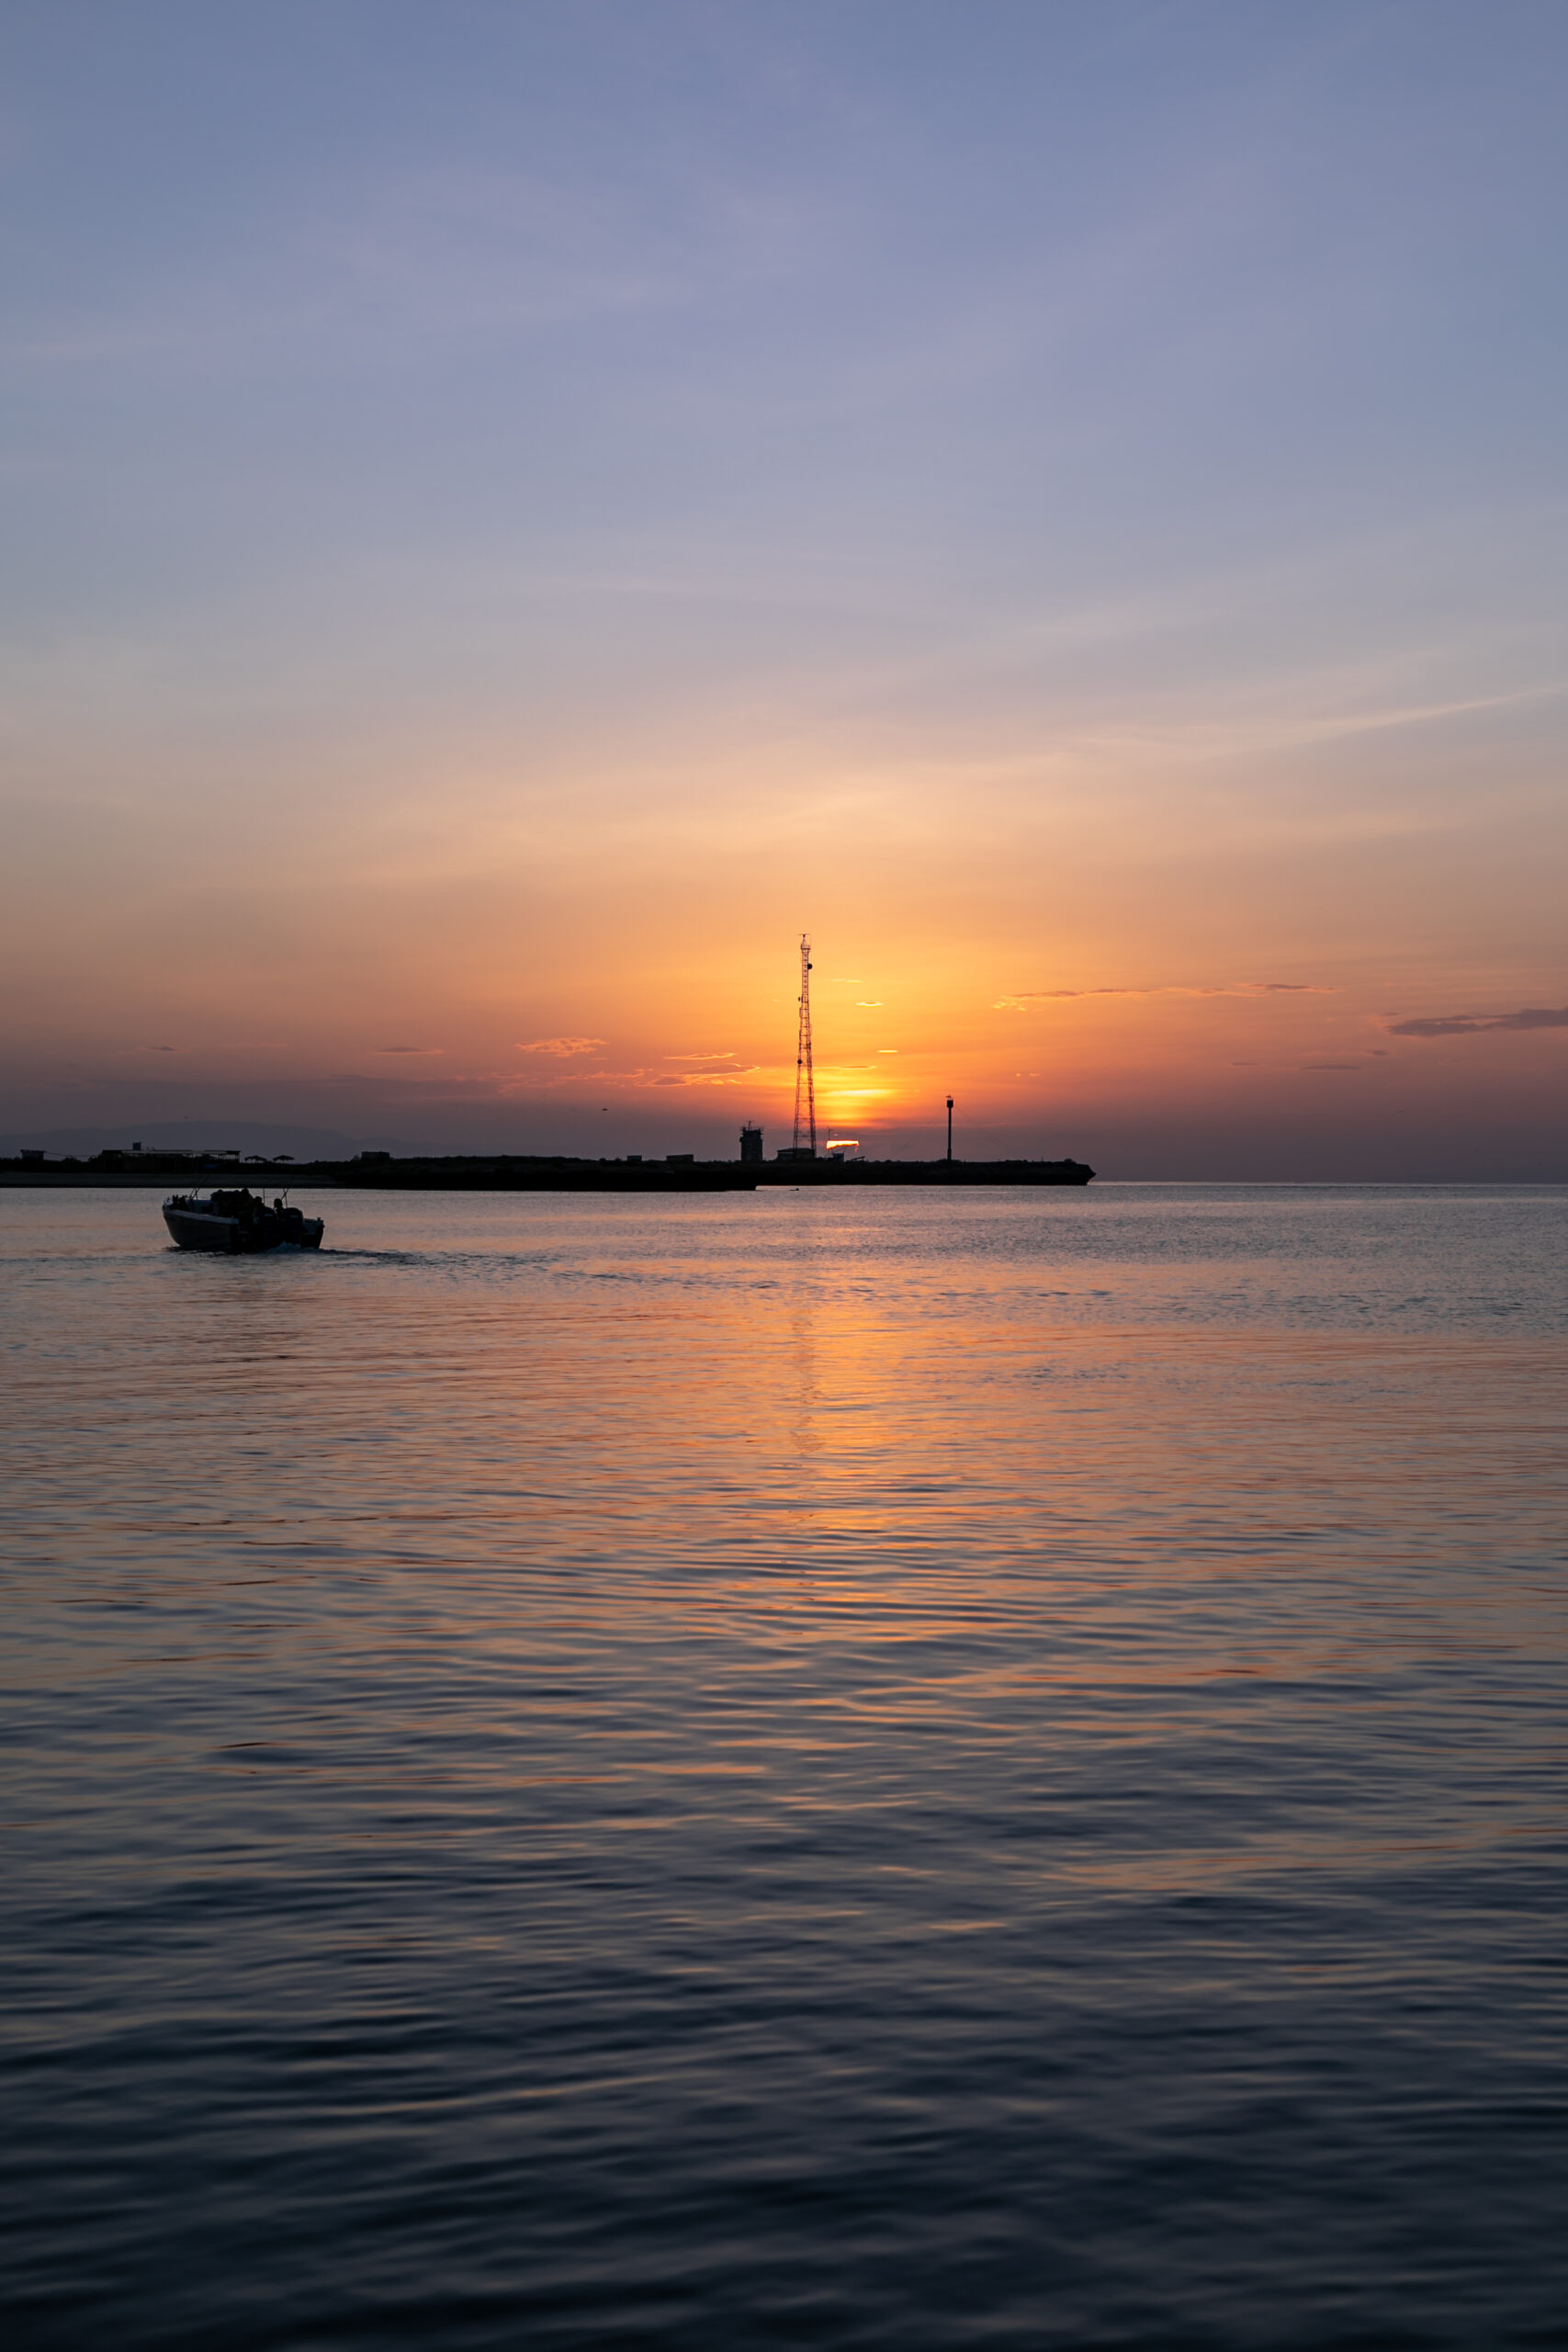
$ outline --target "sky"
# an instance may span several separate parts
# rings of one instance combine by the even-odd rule
[[[958,1150],[1075,1156],[1134,1177],[1568,1178],[1564,624],[1568,15],[1558,0],[269,0],[268,7],[11,0],[0,20],[0,1138],[333,1136],[389,1148],[733,1153],[743,1118],[790,1142],[799,935],[810,933],[820,1124],[891,1154],[935,1148],[952,1092]]]

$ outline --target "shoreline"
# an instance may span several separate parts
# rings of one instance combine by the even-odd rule
[[[77,1166],[12,1160],[0,1164],[0,1188],[202,1190],[213,1184],[276,1188],[301,1186],[395,1191],[546,1191],[650,1193],[750,1192],[761,1188],[990,1185],[1082,1187],[1093,1180],[1094,1170],[1077,1161],[842,1161],[825,1159],[784,1162],[592,1160],[524,1155],[293,1163],[175,1160],[147,1153],[141,1165],[87,1163]]]

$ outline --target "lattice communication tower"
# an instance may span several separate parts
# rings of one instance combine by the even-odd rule
[[[808,936],[803,933],[800,941],[801,976],[794,1132],[794,1149],[797,1154],[806,1149],[815,1159],[817,1147],[809,988],[811,966]]]

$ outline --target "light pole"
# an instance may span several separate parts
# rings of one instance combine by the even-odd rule
[[[947,1121],[947,1144],[946,1159],[951,1164],[953,1158],[953,1097],[946,1097]]]

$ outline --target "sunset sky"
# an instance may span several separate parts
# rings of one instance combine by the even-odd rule
[[[321,1130],[364,1144],[730,1154],[744,1116],[788,1142],[798,934],[811,932],[823,1125],[892,1152],[934,1148],[950,1091],[970,1151],[1074,1152],[1111,1175],[1568,1176],[1564,616],[1568,13],[1559,0],[271,0],[267,7],[10,0],[0,31],[5,499],[0,1137]]]

